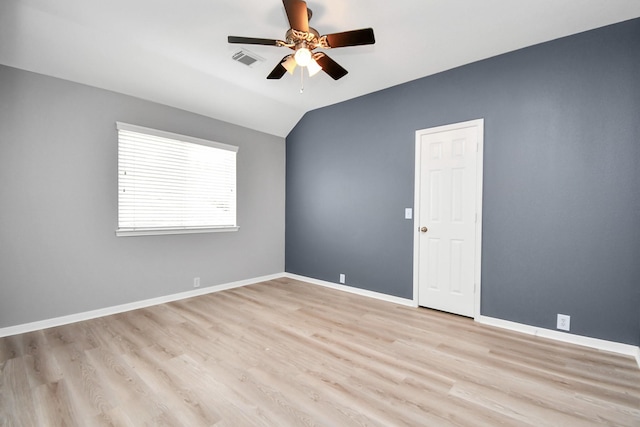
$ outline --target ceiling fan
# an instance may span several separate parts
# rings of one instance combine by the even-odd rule
[[[305,1],[299,0],[282,0],[290,26],[285,36],[285,40],[228,36],[228,43],[235,44],[243,44],[262,45],[291,48],[294,52],[284,57],[266,78],[269,79],[281,79],[287,71],[292,75],[296,66],[307,67],[310,76],[317,74],[321,69],[335,80],[342,78],[349,72],[323,52],[312,52],[317,48],[326,49],[374,44],[375,40],[373,29],[369,28],[336,33],[320,36],[317,30],[309,26],[309,21],[312,16],[312,10],[308,9]]]

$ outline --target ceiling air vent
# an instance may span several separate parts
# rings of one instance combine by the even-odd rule
[[[257,55],[244,49],[239,51],[232,56],[232,59],[239,62],[251,67],[255,65],[260,62],[264,61],[264,59]]]

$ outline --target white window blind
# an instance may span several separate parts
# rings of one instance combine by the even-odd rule
[[[238,229],[236,221],[236,153],[239,147],[117,122],[118,138],[118,235],[166,234],[221,231],[234,231]]]

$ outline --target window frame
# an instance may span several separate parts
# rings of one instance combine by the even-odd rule
[[[116,122],[118,148],[117,153],[118,157],[117,164],[118,183],[117,188],[117,219],[116,236],[120,237],[133,236],[156,235],[188,234],[201,233],[234,232],[239,230],[238,222],[237,201],[237,154],[239,147],[231,145],[189,136],[130,124],[121,122]],[[235,205],[235,225],[209,226],[178,226],[148,227],[121,227],[121,202],[120,198],[121,194],[121,182],[120,147],[121,143],[120,138],[120,130],[133,132],[153,137],[165,138],[191,144],[195,144],[217,149],[234,152],[236,155],[235,162],[234,181]]]

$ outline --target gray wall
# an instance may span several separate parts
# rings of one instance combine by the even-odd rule
[[[284,139],[142,100],[0,65],[0,328],[192,290],[193,277],[199,276],[203,287],[279,273],[284,270],[284,242],[285,144]],[[117,213],[117,147],[116,120],[221,142],[238,146],[238,232],[164,236],[116,237]]]
[[[640,20],[634,20],[499,56],[308,113],[287,137],[286,271],[337,283],[339,273],[345,273],[348,285],[407,298],[412,298],[412,222],[403,219],[403,208],[413,206],[415,130],[478,118],[485,118],[482,285],[481,314],[555,330],[556,313],[570,314],[572,333],[636,345],[640,344]]]

